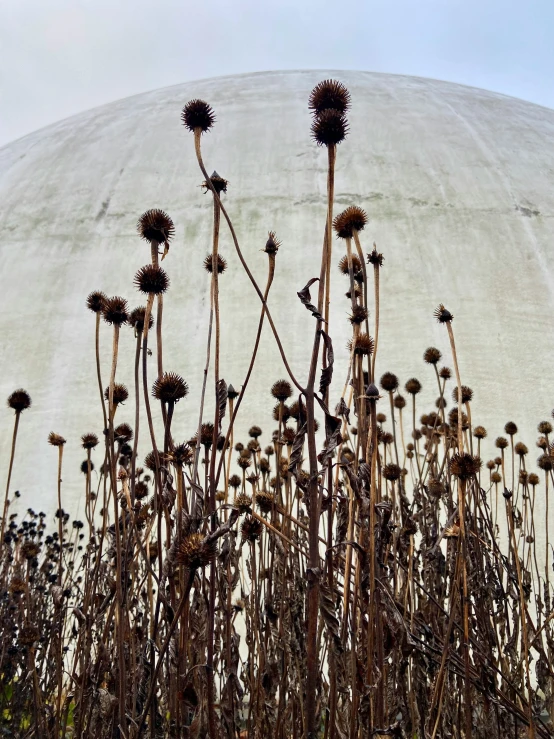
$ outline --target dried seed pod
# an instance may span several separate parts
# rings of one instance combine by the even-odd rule
[[[188,385],[179,374],[172,372],[165,372],[161,378],[157,378],[152,387],[152,395],[157,399],[166,403],[170,402],[175,403],[186,396],[189,390]]]
[[[205,101],[198,99],[193,99],[186,104],[182,111],[181,118],[183,124],[189,131],[194,132],[199,129],[202,133],[207,132],[215,124],[215,115],[210,105]]]
[[[357,206],[350,206],[336,216],[333,221],[333,226],[338,238],[352,238],[354,231],[362,231],[367,223],[368,218],[366,212],[361,208]]]
[[[440,350],[434,347],[429,347],[424,353],[423,357],[425,362],[429,364],[435,365],[439,362],[442,357]]]
[[[398,389],[399,384],[398,377],[394,374],[390,372],[385,372],[382,376],[380,380],[380,384],[383,390],[387,392],[393,392]]]
[[[116,406],[123,403],[127,400],[129,395],[127,387],[124,384],[114,383],[113,392],[113,402]],[[105,388],[104,396],[105,400],[109,401],[109,387]]]
[[[334,109],[326,109],[313,121],[311,129],[312,137],[319,146],[335,146],[344,140],[348,132],[348,123],[345,115],[338,110]]]
[[[137,224],[137,231],[142,238],[151,243],[164,244],[168,245],[175,232],[175,228],[172,220],[163,210],[157,209],[150,209],[141,215]]]
[[[20,388],[11,393],[7,400],[8,407],[14,410],[16,414],[20,414],[24,410],[28,409],[32,403],[30,396],[24,389]]]
[[[60,447],[66,444],[66,439],[60,435],[54,432],[50,432],[48,439],[48,443],[53,446]]]
[[[87,296],[86,303],[88,309],[95,313],[99,313],[103,311],[104,307],[107,297],[104,292],[98,291],[93,291]]]
[[[222,274],[227,268],[227,263],[225,259],[219,254],[218,254],[216,258],[217,266],[217,270],[218,274]],[[213,254],[208,254],[203,261],[203,265],[207,272],[211,274],[213,271]]]
[[[478,473],[482,464],[481,459],[477,456],[472,455],[468,453],[455,453],[452,457],[449,463],[449,467],[451,474],[463,480],[469,479]]]
[[[108,324],[120,326],[126,323],[128,319],[128,305],[126,300],[118,295],[110,298],[106,299],[102,312],[103,318]]]
[[[349,109],[351,100],[349,91],[344,84],[336,80],[329,79],[318,83],[313,89],[310,94],[308,104],[309,109],[317,116],[329,109],[336,110],[344,114]]]
[[[169,287],[169,279],[164,269],[158,265],[148,264],[139,269],[135,275],[134,279],[134,283],[138,290],[145,294],[153,294],[157,295],[165,293]]]
[[[289,398],[292,394],[292,388],[289,382],[285,380],[279,380],[272,385],[271,392],[272,396],[278,400],[283,402]]]

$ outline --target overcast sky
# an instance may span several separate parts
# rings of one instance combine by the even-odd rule
[[[293,0],[53,0],[0,0],[0,145],[57,120],[101,104],[144,91],[199,78],[254,71],[282,69],[355,69],[417,75],[474,85],[554,107],[554,0]]]

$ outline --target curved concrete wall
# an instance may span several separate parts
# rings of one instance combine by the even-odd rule
[[[497,436],[508,419],[517,421],[529,446],[534,444],[536,422],[547,417],[552,406],[551,377],[554,364],[552,241],[554,234],[554,111],[501,95],[437,81],[362,72],[312,71],[245,75],[188,83],[126,99],[60,122],[0,149],[1,292],[3,301],[0,398],[21,385],[31,393],[34,407],[23,414],[12,489],[23,491],[26,505],[42,508],[55,506],[56,454],[45,442],[51,428],[66,436],[65,502],[81,499],[79,435],[102,430],[94,367],[94,317],[85,308],[86,294],[95,289],[128,297],[132,306],[141,302],[131,282],[136,269],[148,261],[150,251],[134,231],[138,215],[149,207],[163,207],[176,222],[176,236],[165,264],[172,282],[164,307],[166,368],[181,372],[191,386],[190,396],[177,407],[174,427],[177,438],[189,438],[196,426],[209,306],[209,279],[201,263],[211,244],[211,197],[202,193],[191,135],[180,124],[180,109],[192,96],[207,99],[217,112],[217,124],[202,140],[206,164],[230,181],[226,202],[249,264],[260,281],[265,281],[266,257],[261,251],[270,228],[282,241],[270,304],[295,373],[305,379],[314,322],[295,294],[318,271],[325,214],[326,156],[311,140],[307,97],[315,82],[330,76],[341,79],[351,90],[350,136],[338,149],[335,210],[353,203],[365,207],[371,220],[362,238],[367,251],[374,240],[384,255],[378,374],[391,369],[404,381],[414,374],[422,381],[428,401],[436,397],[433,375],[421,360],[427,345],[439,345],[451,366],[445,330],[434,322],[433,309],[443,301],[453,313],[463,382],[475,389],[474,416]],[[223,377],[239,387],[245,374],[259,314],[259,303],[239,264],[226,228],[222,228],[221,251],[230,264],[221,280]],[[285,373],[267,329],[239,428],[258,422],[269,441],[271,431],[269,385]],[[345,278],[333,271],[333,335],[338,367],[344,366],[349,329]],[[129,328],[123,331],[118,379],[131,387],[134,338]],[[11,413],[2,413],[0,455],[6,470],[11,436]],[[107,383],[111,334],[102,327],[103,375]],[[345,378],[337,370],[332,399],[337,400]],[[131,401],[117,415],[132,423]],[[343,255],[343,245],[335,244],[334,263]],[[143,424],[143,451],[149,447]],[[151,377],[155,371],[155,355],[150,359]]]

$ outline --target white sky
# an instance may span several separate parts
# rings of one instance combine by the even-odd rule
[[[321,0],[44,0],[0,0],[0,145],[57,120],[101,104],[144,91],[199,78],[235,73],[281,69],[358,69],[425,76],[482,87],[554,107],[554,0]]]

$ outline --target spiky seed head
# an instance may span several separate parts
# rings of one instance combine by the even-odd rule
[[[98,445],[99,441],[97,435],[93,433],[86,433],[81,436],[82,448],[86,450],[93,449]]]
[[[352,238],[354,231],[362,231],[367,223],[367,214],[363,209],[357,206],[350,206],[336,216],[333,221],[333,226],[338,238]]]
[[[285,380],[279,380],[274,383],[271,389],[272,396],[281,402],[283,402],[289,398],[292,394],[292,388],[289,382]]]
[[[495,484],[497,484],[501,482],[502,481],[502,477],[500,473],[496,472],[493,472],[491,475],[491,481]]]
[[[241,484],[241,478],[237,475],[235,474],[230,476],[229,481],[229,486],[236,490]]]
[[[368,316],[368,312],[365,307],[360,305],[356,305],[353,309],[351,314],[349,317],[351,324],[355,325],[359,325],[365,321]]]
[[[223,178],[214,170],[214,171],[210,177],[209,181],[219,196],[222,192],[227,192],[228,181]],[[205,192],[211,189],[209,183],[206,181],[202,183],[202,187],[205,188]]]
[[[178,467],[182,467],[192,463],[194,456],[193,452],[190,446],[186,443],[182,443],[177,445],[176,445],[170,454],[170,460]]]
[[[547,440],[544,437],[540,436],[536,443],[536,446],[544,450],[548,448],[548,444]]]
[[[213,423],[209,422],[206,422],[201,425],[200,432],[200,442],[204,447],[209,448],[212,446],[213,441],[214,427]],[[195,434],[195,438],[198,436]]]
[[[87,308],[95,313],[99,313],[103,311],[105,301],[108,299],[104,292],[98,291],[92,291],[88,296],[86,300]]]
[[[385,478],[390,481],[394,481],[399,479],[401,475],[401,469],[398,464],[390,463],[383,467],[382,473]]]
[[[314,87],[309,96],[308,106],[311,112],[317,116],[329,109],[336,110],[344,114],[349,109],[351,100],[349,91],[344,84],[336,80],[329,79],[320,82]]]
[[[387,392],[393,392],[397,389],[399,385],[399,381],[397,376],[391,372],[387,372],[382,375],[380,380],[380,384],[383,390]]]
[[[400,410],[404,408],[406,405],[406,401],[404,397],[400,394],[397,394],[395,397],[393,402],[395,407],[396,408]]]
[[[244,470],[248,469],[251,465],[251,461],[248,457],[240,456],[237,460],[237,464],[240,468]]]
[[[405,387],[406,392],[410,394],[415,396],[421,391],[422,387],[421,383],[415,378],[411,378],[406,382]]]
[[[162,209],[150,209],[141,215],[137,223],[137,230],[140,236],[145,240],[151,243],[164,244],[168,246],[175,233],[175,228],[172,220]]]
[[[273,494],[265,491],[262,491],[256,494],[255,499],[256,504],[262,514],[266,514],[270,513],[273,507],[275,498]]]
[[[134,278],[134,283],[138,290],[145,294],[153,294],[157,295],[165,293],[169,286],[169,279],[164,269],[157,265],[147,264],[138,270]]]
[[[488,460],[486,464],[487,469],[491,470],[495,469],[496,465],[495,461],[493,460]]]
[[[373,265],[375,269],[382,267],[384,260],[384,255],[378,252],[374,245],[372,252],[367,255],[367,259],[368,263]]]
[[[227,263],[225,259],[219,254],[218,254],[216,259],[217,263],[217,270],[218,274],[222,274],[227,269]],[[208,254],[203,261],[203,265],[207,272],[211,274],[213,271],[213,254]]]
[[[10,394],[7,400],[7,406],[16,412],[16,414],[20,414],[24,410],[28,409],[32,403],[30,396],[24,389],[20,388]]]
[[[480,426],[475,427],[474,432],[473,431],[474,435],[477,439],[482,439],[486,438],[487,434],[487,433],[486,429],[482,426],[478,425]]]
[[[325,109],[313,122],[311,128],[312,137],[319,146],[334,146],[342,142],[348,133],[348,123],[345,115],[338,110],[332,109]]]
[[[339,261],[338,267],[340,272],[344,275],[349,275],[349,269],[348,258],[345,254]],[[354,277],[361,272],[362,268],[361,262],[357,256],[352,255],[351,260],[352,269]]]
[[[448,380],[450,379],[452,375],[451,370],[447,367],[442,367],[440,371],[439,370],[439,375],[441,379]]]
[[[449,422],[452,428],[458,426],[458,407],[453,407],[448,415]],[[469,426],[468,416],[462,412],[462,429],[466,430]]]
[[[216,548],[214,543],[206,541],[203,535],[199,533],[193,533],[183,539],[178,546],[176,557],[176,561],[190,570],[195,570],[209,564],[214,558],[216,554]]]
[[[275,255],[280,247],[281,243],[276,237],[275,232],[271,231],[268,233],[268,237],[263,251],[269,255]]]
[[[526,445],[521,442],[517,442],[514,448],[515,453],[522,457],[526,455],[528,453],[528,449]]]
[[[170,402],[175,403],[186,396],[189,390],[188,385],[179,374],[172,372],[164,372],[161,378],[157,378],[153,385],[152,394],[155,398],[163,402],[169,403]]]
[[[296,435],[294,428],[290,427],[285,427],[282,434],[282,439],[284,443],[288,446],[292,446],[294,442]]]
[[[530,485],[535,486],[540,482],[538,475],[534,473],[530,473],[528,477],[528,481]]]
[[[447,310],[443,304],[439,304],[439,306],[435,309],[434,314],[435,317],[439,323],[450,323],[453,319],[453,315]]]
[[[439,362],[442,357],[440,350],[434,347],[428,347],[424,353],[423,358],[426,363],[430,364],[435,365]]]
[[[280,401],[274,406],[272,414],[274,421],[279,421],[280,416],[283,423],[287,422],[290,416],[290,410],[287,405]]]
[[[552,433],[553,428],[551,423],[547,421],[543,421],[538,424],[538,425],[537,429],[539,433],[546,435]]]
[[[351,351],[353,350],[355,355],[361,356],[365,356],[373,354],[374,348],[374,340],[366,333],[360,333],[353,339],[348,342],[347,348]]]
[[[463,385],[461,387],[461,402],[465,404],[471,401],[473,397],[473,393],[472,389],[467,386]],[[457,386],[453,389],[452,396],[454,402],[458,402],[458,388]]]
[[[48,439],[48,443],[56,447],[61,447],[66,443],[66,439],[60,435],[54,432],[50,432]]]
[[[508,441],[506,438],[502,437],[498,437],[495,441],[495,446],[499,449],[504,449],[508,447]]]
[[[113,390],[113,401],[114,405],[118,405],[123,403],[127,400],[129,395],[128,390],[124,384],[115,383]],[[104,396],[105,400],[109,401],[109,387],[105,388]]]
[[[271,468],[269,461],[266,457],[262,457],[259,462],[259,468],[262,473],[266,474],[270,472]]]
[[[449,463],[450,473],[462,480],[470,479],[478,473],[481,467],[481,461],[479,457],[466,453],[455,453],[452,457]]]
[[[91,473],[94,469],[94,466],[92,462],[93,461],[85,460],[81,463],[80,469],[83,474],[87,475]]]
[[[431,477],[428,484],[428,490],[430,495],[435,498],[440,498],[446,491],[445,487],[441,481],[436,478]]]
[[[125,443],[131,441],[133,437],[133,431],[131,427],[128,423],[121,423],[116,427],[114,431],[114,435],[117,440]]]
[[[199,99],[193,99],[186,104],[182,111],[181,118],[183,124],[189,131],[194,132],[198,129],[203,133],[207,132],[214,124],[216,119],[212,107],[206,102]]]
[[[260,451],[260,446],[256,438],[251,438],[251,439],[248,443],[247,447],[252,453]]]
[[[103,317],[106,322],[111,325],[117,325],[119,326],[126,323],[128,319],[128,305],[126,300],[119,296],[115,296],[106,299],[102,312]]]
[[[509,436],[513,436],[517,433],[518,429],[517,425],[513,422],[507,422],[504,427],[505,433],[509,435]]]
[[[537,463],[540,469],[544,471],[551,471],[554,467],[554,457],[549,453],[545,453],[538,458]]]
[[[243,451],[245,447],[243,446],[245,445],[240,442],[237,442],[234,447],[235,451],[239,452],[239,453]]]
[[[262,533],[263,527],[262,523],[253,517],[247,516],[243,522],[241,528],[241,534],[243,539],[252,542],[256,541]]]
[[[134,309],[129,315],[128,322],[130,326],[134,329],[140,334],[144,331],[144,323],[146,316],[146,307],[141,306]],[[153,324],[153,318],[150,312],[149,320],[149,324],[148,329],[152,328]]]
[[[229,384],[227,390],[227,396],[228,400],[233,400],[237,398],[239,394],[234,388],[232,384]]]

